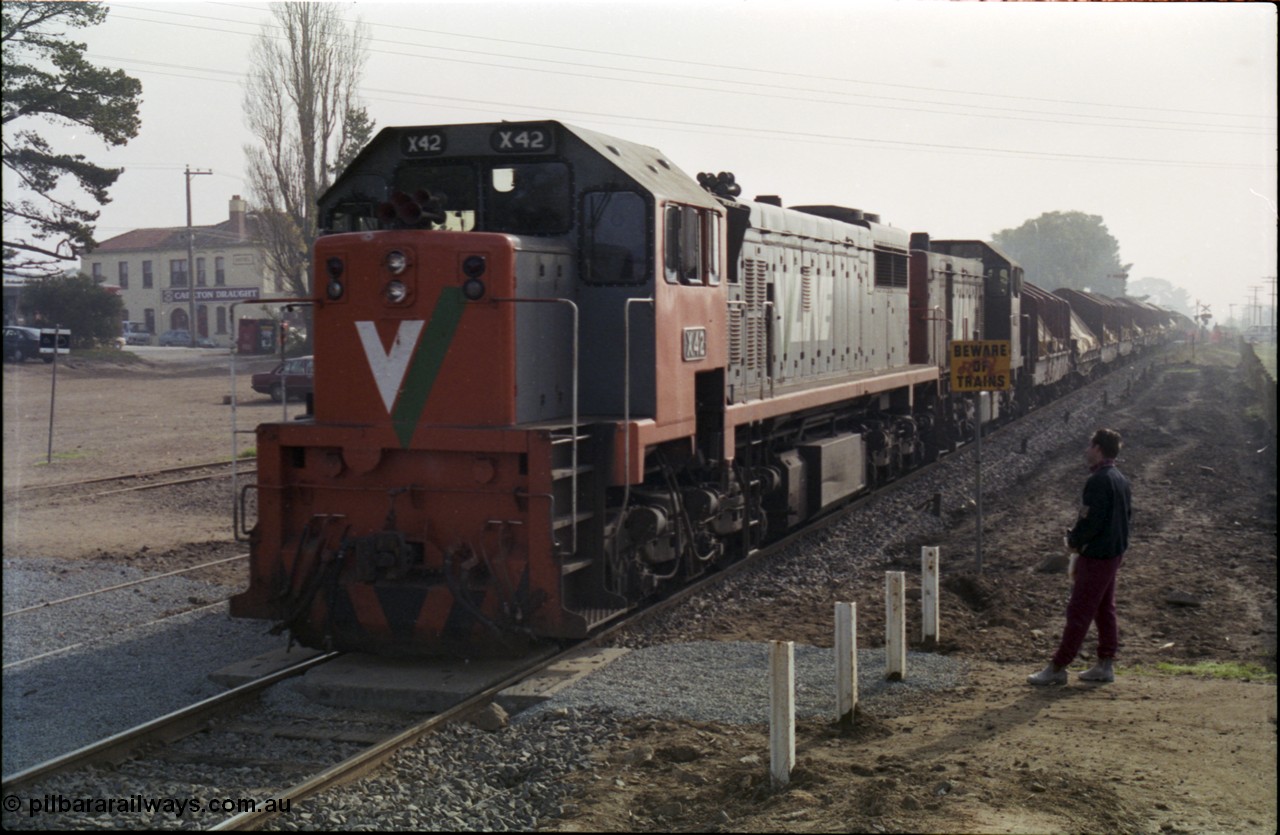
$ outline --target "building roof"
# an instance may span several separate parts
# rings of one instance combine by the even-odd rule
[[[195,248],[212,249],[244,245],[257,246],[258,216],[245,211],[246,205],[237,194],[231,199],[229,218],[215,225],[193,226]],[[148,250],[184,250],[187,246],[187,226],[135,229],[100,242],[88,256]]]

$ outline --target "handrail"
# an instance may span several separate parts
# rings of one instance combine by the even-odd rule
[[[230,372],[231,436],[232,450],[231,476],[232,482],[232,499],[233,539],[238,542],[246,542],[247,538],[241,537],[238,498],[239,493],[237,463],[238,458],[237,427],[236,370],[236,357],[238,353],[238,331],[231,347],[229,368]],[[241,304],[251,304],[259,306],[274,304],[298,304],[313,305],[315,300],[310,298],[279,298],[277,299],[256,299],[235,301],[230,306],[230,317],[234,328],[237,321],[235,314],[236,307]],[[287,386],[282,393],[282,401],[284,405],[284,419],[287,419]]]
[[[571,526],[572,534],[572,550],[576,555],[578,548],[578,527],[576,522],[578,511],[578,446],[579,424],[579,309],[575,302],[566,298],[508,297],[492,299],[496,302],[529,303],[553,303],[569,305],[572,315],[571,404],[572,441],[571,452],[571,519],[575,520]]]

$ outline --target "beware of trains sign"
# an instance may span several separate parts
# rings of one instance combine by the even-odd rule
[[[1011,350],[1009,340],[978,340],[974,341],[952,341],[950,349],[951,390],[955,392],[971,392],[997,390],[1008,390],[1011,386],[1010,363]]]

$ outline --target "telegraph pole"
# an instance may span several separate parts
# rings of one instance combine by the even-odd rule
[[[196,274],[194,254],[194,233],[192,225],[191,177],[199,175],[207,175],[212,174],[212,170],[192,170],[188,164],[185,169],[186,189],[186,217],[188,248],[188,292],[189,332],[191,336],[191,347],[196,347],[197,334],[195,310],[195,288]]]
[[[1275,340],[1276,324],[1276,309],[1277,287],[1277,277],[1273,276],[1261,279],[1271,287],[1271,306],[1270,315],[1268,318],[1268,325],[1271,329],[1271,338]]]

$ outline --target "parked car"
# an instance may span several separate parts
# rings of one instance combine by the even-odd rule
[[[36,328],[20,326],[5,326],[3,330],[4,346],[4,357],[6,361],[23,362],[28,358],[39,357],[47,363],[53,362],[53,355],[40,355],[40,331]]]
[[[158,344],[162,347],[173,346],[192,347],[192,340],[191,333],[186,330],[169,330],[162,333],[159,338]]]
[[[123,335],[126,345],[151,345],[153,334],[146,329],[145,323],[141,322],[131,322],[127,321],[123,323]]]
[[[313,357],[309,355],[286,360],[278,365],[271,371],[253,374],[251,384],[253,390],[260,393],[269,394],[274,401],[281,402],[286,395],[291,399],[304,399],[313,392]]]

